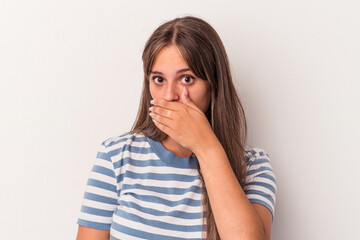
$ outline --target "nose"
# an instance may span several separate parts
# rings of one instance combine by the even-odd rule
[[[180,89],[181,91],[179,84],[174,81],[169,81],[167,85],[165,90],[165,94],[164,99],[168,101],[178,101],[180,98]]]

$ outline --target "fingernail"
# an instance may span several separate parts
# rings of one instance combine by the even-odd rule
[[[153,106],[152,105],[149,109],[151,112],[153,110]]]
[[[153,104],[154,104],[155,100],[151,100],[150,103]]]
[[[187,96],[188,96],[188,93],[185,87],[184,88],[184,95]]]

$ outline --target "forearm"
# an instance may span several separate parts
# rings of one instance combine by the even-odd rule
[[[231,239],[254,239],[259,240],[264,238],[264,233],[262,224],[254,209],[242,189],[232,169],[225,152],[219,141],[215,138],[214,138],[208,142],[206,149],[204,148],[200,149],[195,153],[198,158],[204,180],[217,227],[220,236],[222,240]]]

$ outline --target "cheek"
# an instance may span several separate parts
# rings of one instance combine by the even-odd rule
[[[155,86],[150,82],[149,83],[149,87],[150,93],[153,99],[157,98],[158,92]]]
[[[208,109],[210,101],[210,92],[205,90],[204,91],[196,93],[194,93],[192,99],[199,108],[204,112]]]
[[[204,98],[203,105],[204,103],[203,107],[204,105],[203,111],[206,112],[207,111],[210,104],[210,98],[211,100],[210,95],[211,94],[206,94],[206,97]]]

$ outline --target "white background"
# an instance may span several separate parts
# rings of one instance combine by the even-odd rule
[[[54,240],[75,239],[77,228],[77,216],[80,210],[84,188],[98,147],[103,140],[130,130],[137,113],[143,77],[141,55],[145,42],[156,27],[165,21],[189,14],[203,18],[215,28],[223,40],[229,57],[237,88],[246,111],[249,125],[249,144],[265,149],[270,156],[277,179],[278,190],[272,239],[288,240],[321,239],[354,239],[358,234],[359,197],[360,139],[360,46],[360,4],[356,1],[333,0],[215,1],[103,1],[85,0],[58,1],[44,0],[28,1],[0,0],[0,152],[1,156],[0,179],[0,239],[50,239]]]

